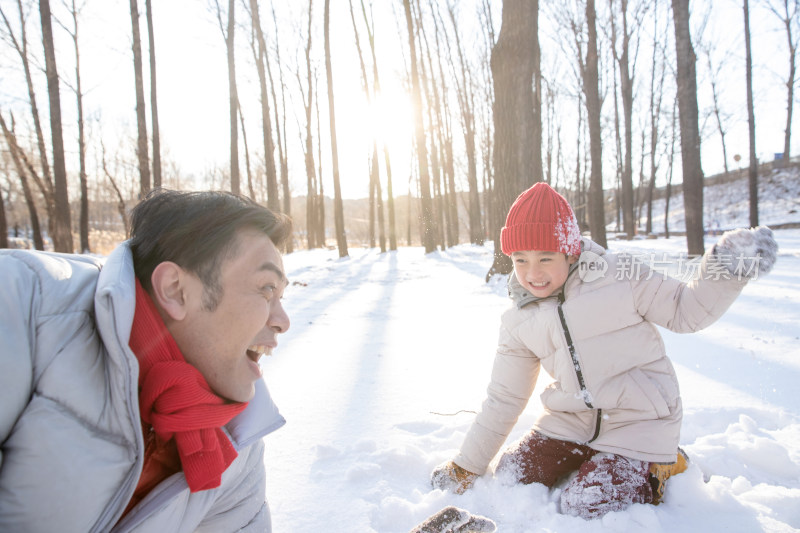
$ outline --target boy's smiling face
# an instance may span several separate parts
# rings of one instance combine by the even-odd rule
[[[577,261],[578,256],[568,256],[564,253],[544,251],[517,251],[510,254],[517,279],[526,290],[536,297],[543,298],[550,296],[563,286],[567,278],[570,266]]]

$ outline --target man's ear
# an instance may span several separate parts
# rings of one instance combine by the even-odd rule
[[[578,261],[579,257],[578,255],[567,255],[567,258],[568,264],[572,265],[573,264]]]
[[[161,310],[173,320],[182,320],[186,315],[185,280],[186,272],[178,265],[170,261],[165,261],[156,266],[151,276],[151,281],[152,291],[151,295],[154,301]]]

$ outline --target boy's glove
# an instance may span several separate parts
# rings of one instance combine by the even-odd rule
[[[748,280],[754,279],[761,275],[767,275],[773,267],[777,256],[778,246],[770,229],[765,226],[759,226],[751,229],[742,228],[725,232],[715,246],[713,253],[719,261],[731,275]]]
[[[433,487],[443,490],[453,489],[455,493],[460,494],[471,487],[475,479],[480,476],[459,466],[451,460],[436,467],[431,475],[431,483]]]
[[[494,533],[496,530],[496,524],[490,519],[480,516],[470,514],[468,511],[451,506],[443,509],[437,513],[431,516],[412,530],[411,533]]]

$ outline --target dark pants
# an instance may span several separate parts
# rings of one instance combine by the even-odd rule
[[[650,463],[627,458],[619,455],[598,452],[584,445],[547,437],[533,430],[505,451],[498,462],[497,473],[503,475],[511,475],[519,482],[526,484],[541,483],[552,488],[559,479],[576,471],[577,475],[566,484],[561,495],[561,509],[563,513],[589,518],[601,516],[608,512],[621,510],[634,503],[651,503],[653,498],[649,477]]]

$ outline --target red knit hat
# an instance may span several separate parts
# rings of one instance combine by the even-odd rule
[[[518,196],[512,205],[507,216],[505,226],[501,231],[501,247],[503,253],[510,256],[513,252],[530,250],[558,252],[573,255],[579,255],[581,250],[581,234],[573,211],[566,199],[544,182],[539,182]]]

